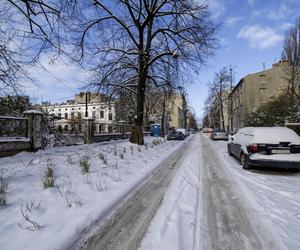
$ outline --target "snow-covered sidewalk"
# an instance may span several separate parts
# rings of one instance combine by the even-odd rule
[[[7,196],[7,205],[0,207],[0,249],[10,250],[15,249],[66,249],[76,240],[83,230],[91,225],[100,218],[111,212],[115,205],[121,201],[146,179],[164,159],[181,146],[183,142],[170,142],[158,139],[147,138],[145,146],[138,146],[125,142],[107,145],[97,144],[55,148],[35,153],[24,152],[15,156],[0,159],[0,173],[3,177],[4,182],[8,183]],[[44,189],[42,180],[48,166],[54,170],[55,183],[53,188]],[[84,173],[86,164],[90,167],[88,173]]]

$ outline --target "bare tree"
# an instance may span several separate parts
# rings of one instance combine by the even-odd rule
[[[60,11],[63,6],[62,1],[38,0],[0,0],[0,94],[5,94],[13,92],[17,94],[22,81],[32,80],[26,69],[26,66],[36,63],[41,52],[48,48],[60,50],[60,42],[59,29]]]
[[[288,93],[290,97],[290,102],[291,106],[295,106],[295,99],[299,99],[299,91],[296,89],[300,87],[300,18],[298,18],[294,25],[286,32],[284,41],[283,46],[282,59],[288,61],[287,65],[284,71],[284,78],[288,84]]]
[[[144,119],[144,110],[147,82],[158,88],[169,84],[171,88],[175,88],[179,85],[179,81],[168,81],[164,72],[166,65],[170,66],[174,73],[184,69],[192,69],[196,72],[216,47],[216,26],[212,20],[207,6],[191,0],[145,0],[141,1],[125,0],[94,0],[89,4],[81,0],[81,12],[80,19],[76,20],[73,27],[78,30],[85,28],[79,38],[81,59],[83,59],[98,72],[97,80],[92,86],[114,94],[125,89],[136,96],[136,106],[132,142],[139,144],[144,144],[142,127]]]
[[[230,72],[226,67],[224,67],[217,73],[215,75],[214,81],[210,84],[209,85],[209,93],[208,97],[206,101],[206,106],[208,107],[208,111],[210,114],[210,119],[212,119],[211,124],[212,122],[213,127],[218,126],[224,129],[225,129],[225,114],[224,116],[225,110],[224,105],[230,86],[230,81],[231,77]]]

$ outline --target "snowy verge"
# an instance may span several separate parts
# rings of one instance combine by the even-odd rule
[[[128,142],[104,144],[103,143],[59,148],[53,148],[35,153],[23,152],[15,156],[0,159],[0,174],[8,185],[7,195],[7,205],[0,207],[0,236],[0,249],[65,249],[75,242],[83,231],[109,212],[113,210],[115,205],[133,190],[156,169],[158,165],[185,142],[168,142],[160,139],[146,138],[146,146],[134,145]],[[54,170],[54,187],[44,189],[42,180],[48,167]],[[90,167],[88,173],[83,173],[85,163]]]

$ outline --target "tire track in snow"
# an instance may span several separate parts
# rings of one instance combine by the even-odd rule
[[[222,164],[217,155],[212,154],[213,150],[206,139],[202,138],[203,150],[203,183],[204,191],[203,214],[205,221],[206,230],[205,233],[205,240],[203,243],[203,248],[208,250],[223,249],[280,249],[276,244],[276,242],[268,232],[271,229],[264,228],[263,221],[252,213],[251,204],[245,203],[243,199],[241,199],[239,190],[235,190],[234,187],[238,188],[238,185],[233,185],[233,181],[224,170]]]
[[[189,143],[189,139],[182,147],[175,151],[168,159],[163,162],[146,182],[115,212],[113,216],[103,223],[97,231],[90,237],[74,247],[73,249],[129,249],[131,250],[138,249],[143,238],[151,221],[162,202],[165,193],[177,170],[181,165],[182,157],[188,148]]]

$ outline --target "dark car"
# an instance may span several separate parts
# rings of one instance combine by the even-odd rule
[[[244,169],[248,169],[252,166],[275,167],[300,169],[300,138],[293,130],[283,127],[246,127],[239,130],[235,135],[231,137],[229,144],[228,142],[227,148],[229,155],[234,156],[239,159]]]
[[[217,128],[215,129],[214,129],[210,136],[211,139],[214,140],[228,140],[228,135],[226,131],[223,129]]]
[[[167,137],[167,140],[183,140],[185,139],[185,135],[181,132],[177,131],[173,131],[169,133]]]

